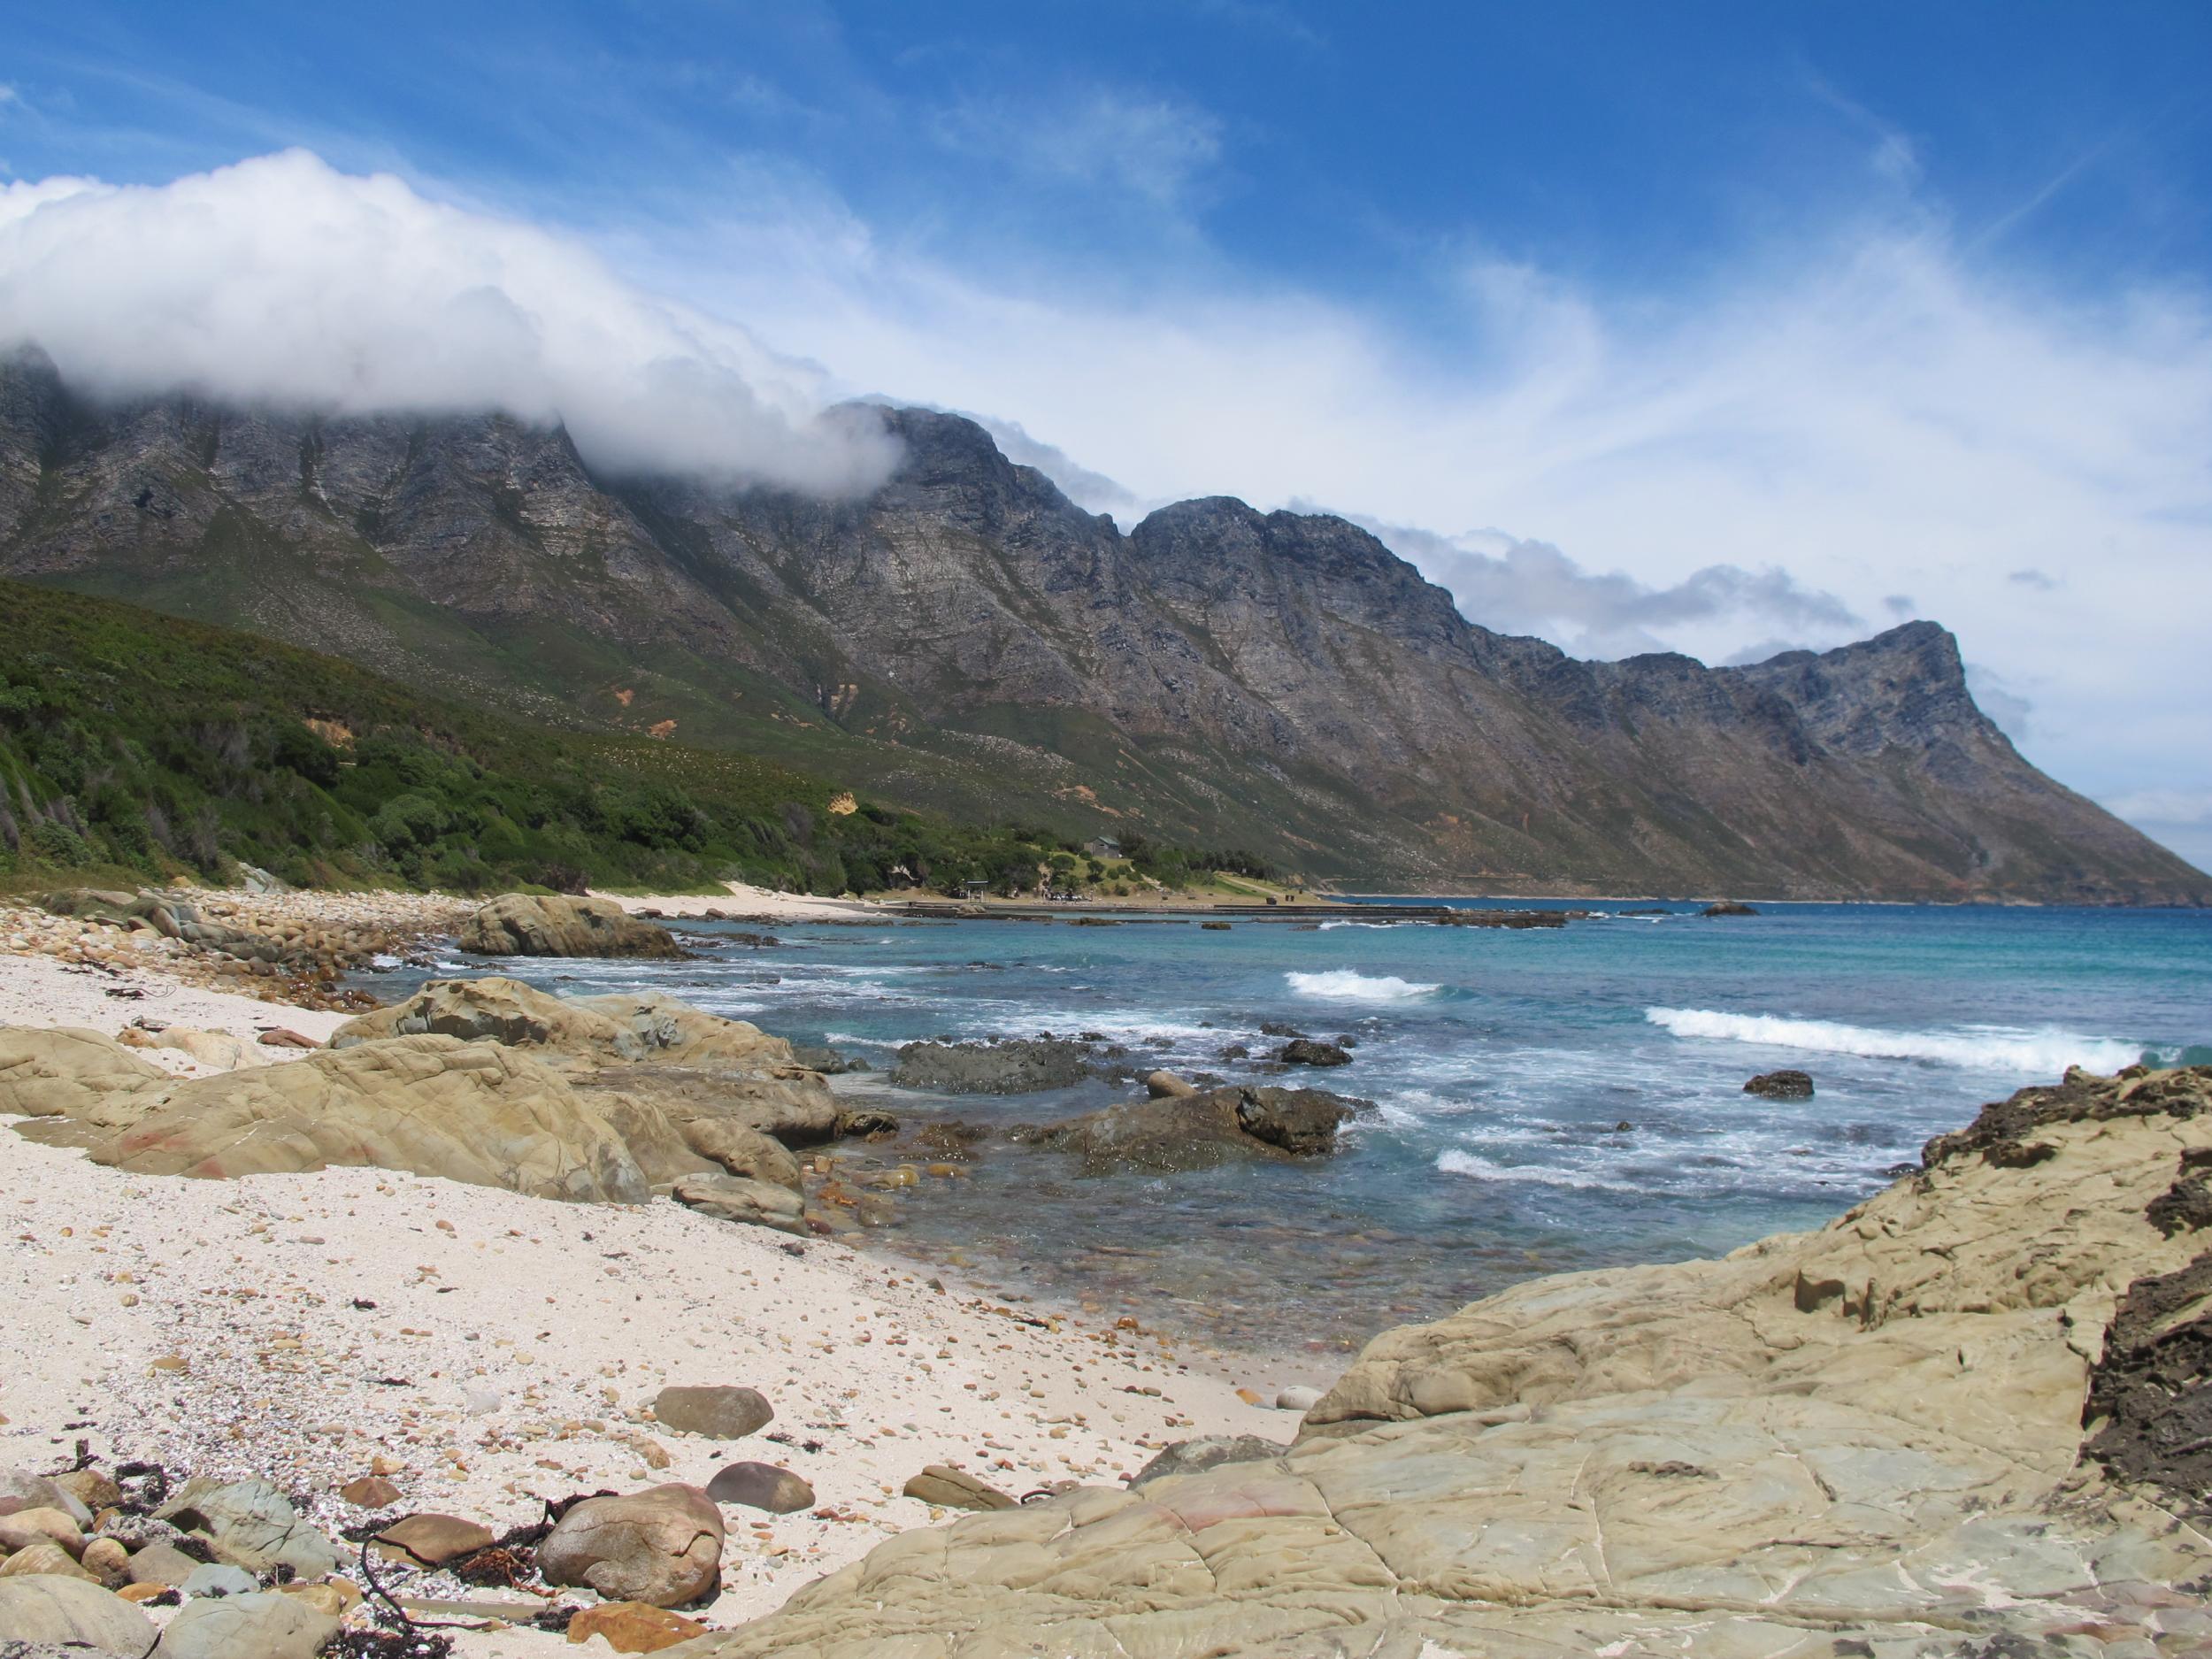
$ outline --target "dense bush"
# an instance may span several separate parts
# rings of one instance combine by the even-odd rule
[[[586,884],[680,889],[733,878],[820,892],[989,882],[1003,892],[1033,886],[1056,841],[1041,829],[964,826],[868,803],[834,812],[826,782],[749,757],[681,748],[647,738],[549,731],[437,703],[334,659],[99,600],[0,581],[0,851],[12,875],[107,865],[151,875],[181,868],[219,876],[228,860],[260,865],[296,884],[375,883],[476,891],[527,884],[574,892]]]

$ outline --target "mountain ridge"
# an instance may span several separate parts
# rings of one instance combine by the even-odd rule
[[[892,479],[869,496],[844,501],[593,472],[565,433],[498,416],[323,418],[225,408],[184,396],[105,407],[75,396],[44,364],[0,366],[0,572],[246,627],[558,723],[677,732],[683,741],[746,749],[919,807],[1256,849],[1320,878],[1422,890],[1742,892],[1774,896],[2207,903],[2212,879],[2028,765],[1974,704],[1949,634],[1917,622],[1835,650],[1715,669],[1671,653],[1594,664],[1463,618],[1449,595],[1348,521],[1203,497],[1158,509],[1127,532],[1078,506],[963,416],[869,406],[905,449]]]

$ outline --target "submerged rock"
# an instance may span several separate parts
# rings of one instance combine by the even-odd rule
[[[1801,1100],[1813,1098],[1815,1094],[1814,1079],[1801,1070],[1783,1069],[1753,1077],[1743,1087],[1742,1093],[1776,1100]]]
[[[902,1046],[888,1080],[900,1087],[941,1094],[1019,1094],[1068,1087],[1100,1073],[1093,1052],[1087,1044],[1055,1038],[987,1043],[914,1042]]]
[[[1086,1175],[1127,1169],[1176,1172],[1210,1168],[1232,1157],[1307,1158],[1330,1155],[1341,1125],[1371,1108],[1371,1103],[1316,1090],[1230,1087],[1185,1096],[1171,1096],[1118,1106],[1050,1125],[1011,1131],[1018,1140],[1079,1156]]]
[[[1334,1067],[1349,1064],[1352,1057],[1342,1044],[1300,1038],[1286,1043],[1275,1056],[1284,1064],[1300,1064],[1316,1067]]]

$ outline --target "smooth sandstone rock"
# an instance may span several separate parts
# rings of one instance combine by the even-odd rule
[[[147,1584],[167,1587],[181,1587],[201,1563],[167,1543],[155,1542],[131,1554],[127,1569],[127,1581],[135,1584]]]
[[[79,1029],[0,1026],[0,1114],[36,1118],[61,1118],[112,1131],[134,1122],[176,1079],[98,1032]]]
[[[211,1600],[190,1601],[165,1629],[152,1659],[312,1659],[324,1642],[337,1631],[340,1620],[301,1597],[257,1591]]]
[[[726,1440],[744,1438],[774,1421],[774,1409],[761,1393],[743,1386],[670,1386],[661,1389],[653,1401],[654,1417],[664,1427],[711,1439]]]
[[[587,1499],[566,1511],[538,1548],[538,1564],[548,1584],[588,1587],[609,1601],[635,1601],[663,1608],[681,1607],[717,1590],[725,1532],[720,1513],[701,1487],[670,1483],[624,1496]]]
[[[718,1503],[749,1507],[772,1513],[791,1513],[813,1509],[817,1498],[812,1487],[798,1476],[775,1465],[753,1461],[728,1465],[717,1472],[706,1486],[707,1494]]]
[[[80,1525],[68,1513],[59,1508],[44,1507],[20,1509],[0,1517],[0,1550],[12,1552],[47,1542],[65,1549],[73,1557],[81,1554],[85,1542]]]
[[[692,1642],[683,1659],[863,1659],[891,1640],[910,1659],[1040,1651],[1092,1659],[1184,1659],[1187,1655],[1688,1655],[1694,1659],[1954,1659],[1961,1653],[2185,1652],[2212,1635],[2212,1542],[2177,1514],[2200,1502],[2206,1480],[2185,1431],[2212,1408],[2212,1381],[2190,1356],[2212,1352],[2212,1240],[2192,1226],[2162,1232],[2151,1211],[2212,1166],[2212,1067],[2029,1090],[1930,1148],[1927,1166],[1817,1232],[1767,1239],[1718,1259],[1533,1279],[1439,1321],[1380,1335],[1306,1417],[1298,1443],[1278,1455],[1154,1479],[1128,1492],[1080,1488],[1038,1504],[897,1536],[749,1627]],[[2139,1367],[2153,1346],[2185,1362],[2153,1379]]]
[[[611,900],[511,894],[498,896],[478,910],[457,931],[456,941],[462,950],[480,955],[611,958],[678,959],[686,954],[667,928],[631,917]]]
[[[0,1642],[79,1644],[100,1652],[134,1656],[145,1655],[156,1640],[156,1627],[143,1613],[104,1588],[82,1579],[44,1576],[0,1578]]]
[[[82,1527],[90,1525],[93,1517],[86,1504],[55,1479],[24,1470],[0,1469],[0,1517],[34,1509],[58,1509]]]
[[[778,1068],[795,1064],[789,1044],[746,1022],[718,1017],[657,992],[629,993],[573,998],[557,997],[512,978],[488,976],[479,979],[428,981],[410,998],[346,1023],[331,1038],[333,1048],[396,1035],[433,1034],[552,1050],[565,1064],[621,1064],[647,1062],[703,1066]]]
[[[242,1568],[225,1563],[198,1563],[180,1587],[187,1596],[196,1597],[245,1595],[261,1588],[258,1579]]]
[[[96,1582],[96,1575],[84,1570],[72,1554],[53,1542],[36,1542],[10,1552],[0,1563],[0,1578],[52,1576]]]
[[[129,1553],[120,1542],[110,1537],[97,1537],[86,1543],[79,1558],[81,1567],[112,1588],[127,1582],[129,1576]]]
[[[1144,1080],[1149,1096],[1154,1099],[1188,1098],[1200,1093],[1196,1087],[1171,1071],[1158,1070],[1148,1075]]]
[[[617,1654],[651,1654],[668,1649],[688,1639],[706,1633],[705,1624],[641,1601],[619,1601],[581,1609],[570,1622],[565,1634],[572,1644],[602,1640]]]
[[[426,1512],[411,1515],[377,1532],[373,1541],[388,1558],[412,1561],[424,1566],[435,1567],[492,1546],[497,1535],[483,1525],[449,1515]]]
[[[944,1465],[930,1465],[905,1483],[902,1494],[935,1506],[977,1510],[997,1510],[1017,1508],[1015,1500],[976,1477]]]
[[[384,1509],[398,1502],[402,1495],[398,1487],[383,1476],[370,1475],[357,1478],[340,1487],[340,1497],[357,1507],[370,1509]]]
[[[684,1133],[688,1147],[731,1175],[776,1185],[799,1193],[803,1185],[798,1160],[780,1143],[766,1133],[726,1119],[699,1118],[687,1125]]]

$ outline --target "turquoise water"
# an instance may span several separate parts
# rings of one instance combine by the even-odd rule
[[[731,930],[697,926],[708,959],[680,964],[508,964],[552,989],[578,992],[650,984],[798,1041],[824,1041],[887,1068],[896,1044],[918,1038],[1102,1033],[1150,1064],[1232,1080],[1310,1083],[1373,1101],[1379,1109],[1328,1164],[1253,1165],[1170,1177],[1079,1178],[1062,1156],[988,1140],[957,1179],[931,1179],[898,1195],[895,1223],[865,1240],[1036,1294],[1125,1309],[1228,1342],[1335,1351],[1407,1318],[1431,1317],[1529,1274],[1724,1251],[1771,1231],[1820,1225],[1985,1102],[2080,1064],[2107,1071],[2142,1056],[2212,1061],[2212,913],[1782,905],[1749,918],[1599,917],[1555,930],[1494,931],[1394,923],[1379,902],[1372,924],[1089,926],[995,922],[783,928],[770,949],[713,943]],[[1042,1095],[933,1099],[863,1079],[854,1086],[914,1125],[942,1117],[996,1127],[1087,1110],[1141,1091],[1102,1082]],[[1263,1020],[1357,1040],[1354,1064],[1331,1071],[1264,1075]],[[1809,1071],[1818,1091],[1811,1102],[1772,1102],[1740,1092],[1747,1076],[1784,1065]],[[904,1142],[847,1150],[849,1169],[937,1156]]]

